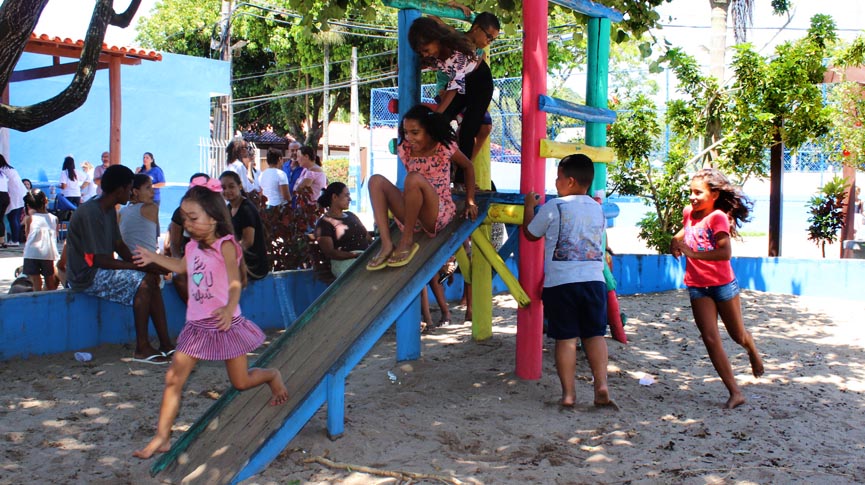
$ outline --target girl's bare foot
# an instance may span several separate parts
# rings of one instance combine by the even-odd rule
[[[753,377],[761,377],[764,373],[764,367],[760,356],[758,351],[755,349],[749,352],[749,358],[752,370]]]
[[[133,456],[142,459],[149,459],[156,453],[164,453],[170,450],[170,439],[157,436],[155,436],[144,449],[133,451]]]
[[[369,261],[367,265],[367,269],[373,271],[385,268],[393,250],[392,244],[386,245],[382,244],[379,253],[371,259]]]
[[[607,389],[602,389],[595,392],[594,401],[594,406],[600,408],[611,408],[617,411],[619,410],[618,405],[609,397],[609,393]]]
[[[272,398],[269,405],[274,406],[284,404],[288,399],[289,395],[287,389],[282,381],[281,373],[277,370],[275,370],[276,376],[268,383],[272,392]]]
[[[571,408],[575,406],[576,399],[576,395],[565,395],[563,394],[562,398],[559,402],[559,405],[563,407]]]
[[[745,403],[746,402],[745,398],[742,394],[737,392],[737,393],[731,395],[727,401],[725,405],[725,409],[733,409]]]

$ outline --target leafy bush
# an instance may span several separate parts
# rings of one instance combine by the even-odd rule
[[[809,225],[809,240],[813,241],[821,248],[822,256],[826,258],[825,249],[826,244],[837,240],[839,231],[844,227],[844,206],[848,184],[845,178],[837,176],[824,185],[817,194],[808,201],[810,215],[808,219]]]
[[[325,161],[323,167],[327,177],[328,184],[335,182],[347,183],[348,177],[349,160],[346,158],[333,158]]]

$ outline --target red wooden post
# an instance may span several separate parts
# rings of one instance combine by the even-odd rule
[[[547,60],[548,0],[543,0],[523,1],[524,39],[523,45],[522,136],[522,156],[520,192],[525,193],[532,191],[543,195],[545,191],[545,159],[539,156],[540,140],[546,137],[546,114],[539,109],[539,94],[546,94]],[[543,241],[529,242],[520,231],[518,265],[520,282],[532,301],[530,307],[518,309],[516,348],[516,375],[524,379],[537,379],[541,378],[542,362],[543,309],[540,299],[543,279],[544,248]]]

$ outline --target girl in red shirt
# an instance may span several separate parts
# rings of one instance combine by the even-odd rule
[[[733,370],[722,344],[717,319],[719,314],[732,339],[748,351],[753,376],[760,377],[764,371],[762,361],[752,336],[745,328],[742,316],[738,284],[730,262],[732,252],[730,237],[737,236],[737,226],[748,219],[753,203],[717,169],[707,168],[696,172],[690,183],[690,206],[685,207],[683,214],[683,228],[674,237],[671,244],[671,252],[676,258],[683,254],[687,259],[684,281],[688,288],[694,318],[713,365],[731,395],[724,406],[730,410],[744,403],[745,398],[735,381]]]

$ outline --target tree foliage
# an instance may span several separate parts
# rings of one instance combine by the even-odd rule
[[[667,251],[669,238],[678,228],[682,208],[686,202],[685,192],[686,172],[705,166],[712,166],[727,174],[736,183],[741,184],[752,177],[766,177],[768,167],[765,161],[766,150],[779,142],[794,150],[807,141],[816,139],[828,131],[829,117],[818,86],[824,70],[821,62],[834,41],[834,25],[829,17],[817,15],[813,18],[811,28],[804,38],[780,45],[771,58],[760,56],[747,44],[737,45],[733,63],[734,81],[730,89],[722,89],[714,78],[703,74],[694,58],[677,49],[670,49],[663,58],[677,76],[682,97],[668,103],[666,121],[671,133],[670,152],[662,167],[648,161],[657,147],[659,130],[652,103],[640,97],[622,104],[625,111],[610,129],[610,140],[619,160],[610,167],[610,180],[620,193],[641,196],[655,210],[640,222],[640,237],[658,251]]]
[[[865,88],[861,83],[846,81],[831,86],[828,97],[828,106],[831,129],[821,142],[824,152],[829,155],[829,159],[860,170],[865,170]],[[841,48],[831,61],[831,65],[843,75],[845,68],[865,66],[865,36],[859,36],[851,43]]]
[[[639,236],[650,247],[659,252],[667,252],[672,236],[680,229],[682,210],[687,199],[685,188],[687,181],[686,171],[690,156],[687,135],[674,135],[665,161],[653,159],[658,153],[662,131],[662,125],[657,113],[657,106],[646,95],[641,94],[617,107],[620,111],[619,116],[610,128],[609,140],[616,153],[616,160],[609,168],[608,173],[612,191],[625,195],[640,196],[653,210],[638,222]]]

